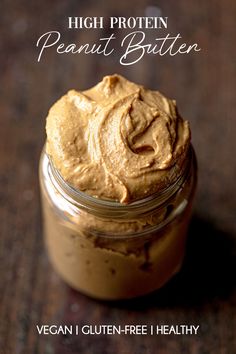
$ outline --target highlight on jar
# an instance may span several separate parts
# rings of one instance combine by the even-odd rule
[[[192,203],[196,187],[197,171],[195,153],[191,144],[189,123],[180,116],[177,110],[176,102],[167,98],[157,91],[152,91],[130,81],[119,75],[106,76],[96,86],[81,92],[72,90],[58,100],[49,111],[46,124],[47,139],[41,155],[39,172],[40,180],[45,242],[49,257],[54,268],[69,285],[83,293],[95,298],[109,300],[127,299],[147,294],[163,286],[175,274],[180,270],[184,258],[188,226],[191,216]]]

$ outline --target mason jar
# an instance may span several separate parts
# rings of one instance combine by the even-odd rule
[[[144,295],[161,287],[179,270],[184,259],[187,231],[191,213],[192,202],[196,185],[196,161],[193,148],[190,146],[181,174],[174,182],[161,192],[127,205],[112,201],[95,198],[75,189],[65,182],[44,149],[40,161],[40,180],[42,203],[45,241],[50,260],[58,274],[72,287],[92,297],[110,300],[126,299]]]

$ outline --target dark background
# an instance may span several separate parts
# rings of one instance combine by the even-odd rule
[[[236,193],[235,187],[236,175],[236,117],[235,83],[236,73],[235,25],[236,5],[235,0],[195,1],[182,0],[176,1],[121,0],[113,2],[93,1],[3,1],[0,8],[0,181],[0,353],[49,353],[96,353],[100,354],[113,353],[192,353],[196,354],[213,353],[236,354],[235,277]],[[45,118],[52,103],[70,88],[85,89],[96,83],[104,75],[116,72],[130,79],[161,91],[168,96],[176,99],[181,114],[191,122],[192,140],[197,154],[199,167],[199,179],[192,223],[190,229],[186,259],[182,271],[165,287],[155,294],[145,298],[124,303],[110,303],[97,302],[74,291],[65,285],[52,269],[43,246],[38,179],[38,161],[45,139]],[[202,52],[172,57],[147,56],[136,65],[125,67],[120,65],[118,56],[107,57],[83,55],[58,55],[53,48],[44,53],[41,62],[37,63],[38,50],[35,43],[43,33],[52,30],[60,31],[65,42],[85,43],[95,41],[109,34],[109,30],[67,30],[67,16],[145,16],[150,5],[159,7],[156,11],[169,18],[168,31],[173,34],[181,33],[183,40],[190,44],[198,42]],[[140,336],[38,336],[35,324],[101,324],[199,324],[200,328],[197,336],[160,336],[156,337]],[[118,40],[124,35],[121,31],[115,33]],[[157,31],[156,38],[163,33]]]

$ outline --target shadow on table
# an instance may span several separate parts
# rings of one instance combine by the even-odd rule
[[[180,272],[163,288],[147,296],[135,300],[116,303],[118,307],[128,307],[134,309],[140,310],[154,306],[191,306],[198,305],[209,302],[215,298],[227,299],[234,289],[236,284],[235,268],[236,270],[235,245],[233,237],[216,229],[209,223],[196,216],[194,216],[190,225],[186,256],[184,263]]]

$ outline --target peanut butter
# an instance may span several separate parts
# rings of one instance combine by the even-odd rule
[[[98,198],[115,200],[124,203],[129,203],[143,198],[165,188],[178,177],[189,146],[190,138],[189,124],[181,118],[177,112],[175,101],[168,99],[158,92],[149,90],[140,85],[135,84],[118,75],[105,76],[102,81],[91,89],[80,92],[71,90],[57,102],[52,107],[47,118],[47,152],[52,158],[53,162],[65,180],[74,187],[91,195]]]
[[[47,133],[46,150],[42,154],[40,166],[40,175],[44,221],[45,239],[50,258],[55,268],[65,281],[73,287],[91,296],[102,299],[124,299],[146,294],[164,285],[180,269],[184,256],[186,238],[196,180],[196,168],[193,151],[190,142],[189,124],[178,115],[175,101],[168,99],[157,91],[152,91],[129,81],[119,75],[105,76],[102,81],[92,88],[81,92],[71,90],[54,104],[48,114],[46,128]]]

